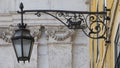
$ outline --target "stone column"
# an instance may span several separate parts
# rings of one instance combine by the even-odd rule
[[[89,56],[89,38],[86,36],[85,35],[82,31],[83,30],[76,30],[76,32],[74,36],[73,45],[74,45],[72,51],[73,49],[73,68],[89,68],[89,63],[90,65],[89,59],[90,61]]]
[[[72,48],[71,37],[73,33],[73,31],[69,30],[66,28],[66,29],[63,27],[53,27],[51,28],[47,28],[48,42],[48,58],[49,56],[48,60],[49,64],[49,68],[72,68]]]
[[[72,52],[71,54],[72,50],[72,45],[70,44],[49,44],[48,47],[49,51],[48,49],[49,55],[49,61],[48,59],[49,63],[49,68],[72,68]]]
[[[0,46],[0,68],[14,68],[14,63],[13,58],[14,60],[13,55],[13,51],[14,53],[13,48],[11,45],[12,44],[9,44],[0,39],[0,43],[1,41]]]

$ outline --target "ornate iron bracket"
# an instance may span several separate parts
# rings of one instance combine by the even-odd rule
[[[85,34],[87,36],[93,39],[98,39],[102,38],[106,40],[107,40],[107,34],[106,36],[108,28],[107,23],[108,20],[110,20],[110,18],[111,17],[107,16],[107,12],[111,11],[109,10],[105,7],[104,6],[104,11],[98,12],[99,11],[95,12],[81,11],[73,11],[57,10],[23,10],[24,7],[22,3],[21,2],[20,7],[21,11],[19,11],[17,12],[21,14],[21,22],[23,22],[23,14],[30,12],[32,12],[39,17],[41,17],[42,13],[49,15],[56,19],[62,23],[70,29],[82,29],[82,30]]]

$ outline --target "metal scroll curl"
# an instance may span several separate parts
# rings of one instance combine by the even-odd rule
[[[106,39],[105,35],[107,31],[107,25],[105,23],[105,17],[106,15],[105,14],[95,13],[91,14],[93,13],[87,13],[89,14],[85,13],[87,14],[81,13],[75,13],[69,12],[65,12],[57,11],[59,12],[38,12],[34,15],[37,15],[39,18],[41,15],[41,13],[44,13],[51,16],[55,18],[66,26],[70,29],[82,29],[85,34],[86,35],[91,38],[94,39],[102,38]]]
[[[105,35],[107,31],[107,27],[108,28],[105,22],[105,14],[84,14],[80,13],[82,14],[77,13],[75,14],[67,13],[63,13],[59,12],[58,14],[57,12],[58,17],[64,17],[65,20],[66,18],[66,23],[68,28],[71,29],[82,29],[85,34],[86,35],[91,38],[94,39],[102,38],[106,39]]]
[[[104,17],[105,19],[104,15],[100,14],[89,14],[84,18],[86,18],[85,21],[87,28],[87,32],[85,31],[86,29],[82,29],[85,34],[86,35],[91,38],[94,39],[102,38],[106,39],[105,35],[107,31],[107,26],[105,22],[105,21]]]

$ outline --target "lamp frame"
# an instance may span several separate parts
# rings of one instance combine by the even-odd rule
[[[15,52],[18,62],[21,61],[23,61],[25,64],[25,61],[28,61],[29,63],[31,55],[33,47],[34,39],[31,35],[30,32],[30,30],[26,29],[27,23],[26,25],[23,21],[23,16],[24,12],[23,14],[23,8],[24,8],[23,4],[20,5],[21,13],[21,23],[18,24],[19,29],[16,30],[11,39],[12,41]],[[25,46],[23,42],[24,39],[31,41],[29,45],[30,46],[28,54],[27,55],[29,56],[25,56],[24,52],[24,48],[23,47]],[[15,45],[16,46],[14,42],[16,40],[17,40],[20,39],[20,45],[19,45],[21,48],[21,55],[19,58],[17,52]],[[19,36],[15,36],[16,32],[20,32],[20,35]],[[30,36],[25,35],[24,37],[23,32],[28,32],[28,35]]]
[[[23,61],[25,64],[25,61],[29,61],[28,62],[30,61],[31,53],[33,48],[33,44],[31,43],[34,43],[34,38],[31,36],[22,36],[24,35],[19,36],[15,36],[15,34],[14,34],[11,39],[12,41],[15,52],[17,59],[18,63],[19,61]],[[29,51],[28,56],[25,57],[24,55],[24,51],[23,46],[24,48],[23,39],[30,40],[31,41],[29,47],[30,45],[30,47]],[[16,40],[20,39],[21,43],[20,41],[21,45],[20,43],[21,51],[22,56],[20,57],[18,57],[17,51],[15,46],[16,46],[14,43],[15,40]],[[21,29],[21,28],[14,31],[16,32],[21,31],[23,34],[23,31],[28,31],[29,33],[31,32],[27,29],[23,28]]]

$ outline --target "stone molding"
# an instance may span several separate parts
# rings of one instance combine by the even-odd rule
[[[63,41],[68,38],[72,36],[74,34],[74,30],[71,30],[64,26],[57,26],[49,27],[50,26],[46,27],[46,32],[47,36],[52,38],[57,41]]]
[[[34,38],[36,43],[38,40],[38,38],[39,40],[41,36],[41,32],[40,29],[41,31],[41,26],[29,26],[28,29],[30,29],[31,33],[31,34]]]
[[[46,33],[47,37],[50,37],[57,41],[63,41],[68,38],[72,36],[74,34],[74,30],[71,30],[64,26],[44,26],[45,28],[45,35]],[[11,26],[4,27],[0,27],[1,28],[0,31],[1,32],[0,37],[5,41],[9,43],[11,43],[11,38],[14,33],[17,28],[18,30],[18,27],[14,25],[9,25]],[[38,43],[38,39],[40,39],[41,35],[41,29],[42,29],[40,25],[34,25],[30,26],[27,26],[27,29],[29,29],[31,33],[31,34],[34,38],[36,43],[37,41]]]
[[[1,35],[0,33],[1,40],[2,39],[6,42],[10,43],[11,42],[11,38],[13,33],[13,28],[10,27],[12,26],[7,26],[9,27],[0,27],[1,28],[0,31]]]

